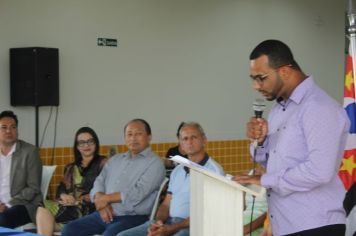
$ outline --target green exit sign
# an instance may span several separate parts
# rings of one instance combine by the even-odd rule
[[[97,40],[97,44],[98,46],[102,46],[117,47],[118,46],[117,39],[103,38],[98,38]]]

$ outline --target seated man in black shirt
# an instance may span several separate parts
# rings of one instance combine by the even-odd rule
[[[175,167],[176,166],[174,162],[173,161],[166,159],[169,158],[171,156],[179,155],[183,157],[188,158],[186,154],[179,145],[179,142],[178,145],[170,148],[167,152],[165,158],[164,162],[166,169],[166,175],[169,179],[170,174]],[[182,121],[178,127],[176,135],[177,137],[178,140],[179,138],[179,134],[180,130],[185,123],[183,122]]]

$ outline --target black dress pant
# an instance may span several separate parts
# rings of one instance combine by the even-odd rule
[[[27,211],[26,207],[23,205],[17,205],[9,208],[0,214],[0,225],[1,227],[10,228],[15,228],[31,222],[31,220]]]
[[[334,225],[330,225],[312,229],[298,232],[292,234],[284,235],[287,236],[343,236],[345,235],[346,227],[344,224],[336,224]]]

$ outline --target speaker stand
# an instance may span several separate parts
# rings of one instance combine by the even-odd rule
[[[39,106],[35,106],[35,141],[36,147],[39,147],[39,140],[38,142],[39,136]]]

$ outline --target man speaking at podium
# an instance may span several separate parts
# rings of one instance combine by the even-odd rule
[[[269,216],[274,236],[284,235],[313,236],[328,236],[345,235],[345,214],[342,204],[345,193],[344,188],[337,174],[340,165],[348,131],[350,125],[345,111],[339,104],[316,85],[312,76],[305,75],[293,57],[292,53],[288,46],[279,40],[266,40],[258,45],[250,55],[250,77],[252,78],[253,88],[259,92],[269,101],[276,100],[267,119],[259,118],[251,118],[247,124],[247,137],[255,141],[256,154],[253,159],[266,167],[266,173],[261,176],[234,176],[235,181],[243,184],[248,183],[263,185],[267,190]],[[251,145],[251,151],[255,150]]]

